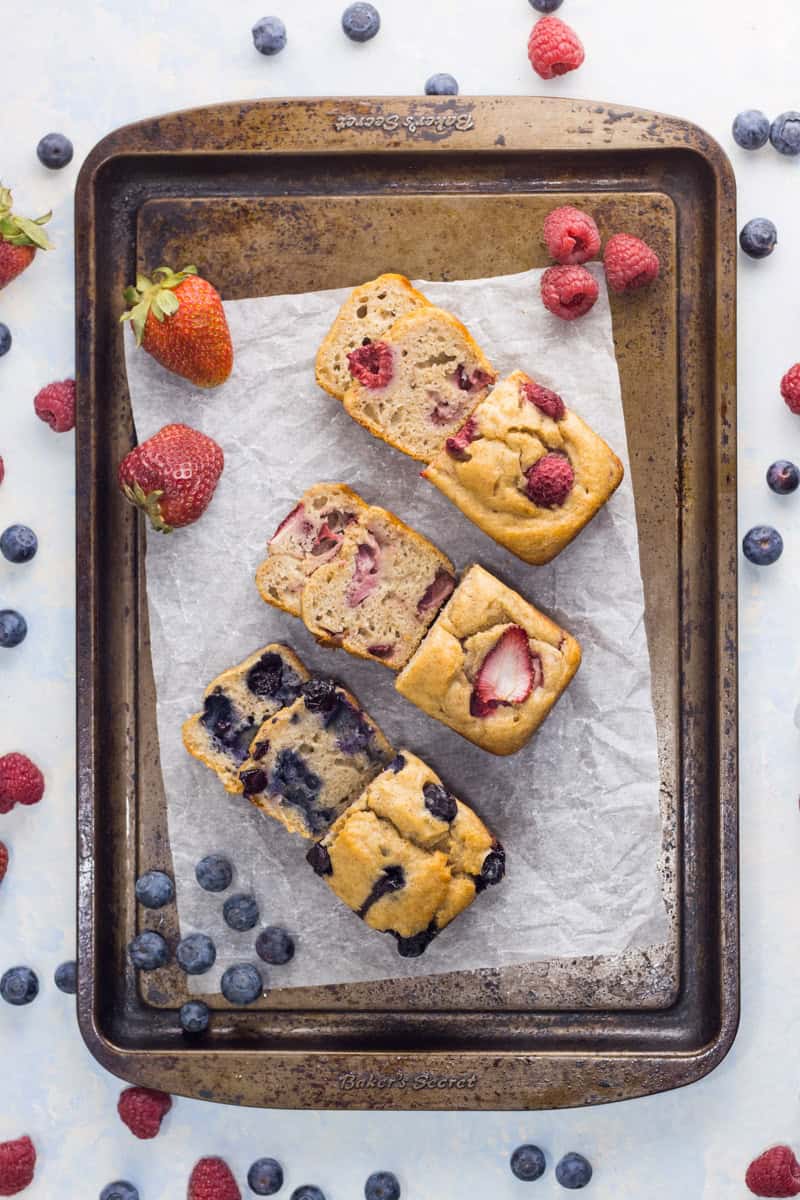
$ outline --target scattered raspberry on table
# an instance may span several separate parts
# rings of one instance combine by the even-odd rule
[[[604,255],[605,271],[609,287],[616,292],[634,291],[651,283],[658,277],[660,267],[659,260],[654,251],[642,240],[632,235],[622,233],[613,235],[606,244]]]
[[[135,1086],[123,1090],[119,1098],[117,1109],[122,1121],[136,1137],[143,1140],[152,1139],[158,1135],[163,1118],[173,1105],[169,1095],[159,1090]]]
[[[550,312],[564,320],[573,320],[586,314],[594,305],[599,295],[599,286],[595,279],[585,267],[577,266],[558,266],[547,269],[542,276],[540,286],[543,303]]]
[[[769,1149],[751,1163],[746,1172],[745,1181],[746,1185],[753,1194],[759,1197],[774,1198],[788,1198],[800,1195],[800,1165],[790,1147],[780,1144]]]
[[[800,363],[796,363],[786,372],[781,381],[780,390],[782,396],[790,410],[795,414],[800,415]]]
[[[0,842],[0,883],[2,883],[7,870],[9,859],[8,851],[6,845],[2,842]]]
[[[544,238],[550,256],[562,265],[570,265],[581,264],[595,257],[600,249],[601,241],[597,226],[592,217],[574,206],[566,205],[558,208],[550,212],[545,219],[543,228]]]
[[[576,69],[583,63],[585,56],[583,45],[574,30],[558,17],[552,16],[544,16],[534,26],[528,40],[528,56],[532,67],[541,78],[548,80]]]
[[[34,398],[34,406],[37,416],[48,424],[57,433],[67,432],[73,428],[75,423],[75,382],[71,378],[58,382],[50,383],[41,389]]]
[[[13,752],[0,757],[0,814],[9,813],[15,804],[32,805],[38,803],[44,794],[45,786],[43,775],[37,766],[24,754]]]
[[[208,1157],[198,1161],[191,1174],[188,1187],[187,1200],[241,1200],[241,1193],[233,1175],[226,1163],[218,1157]]]
[[[33,1179],[37,1154],[29,1136],[23,1136],[17,1139],[0,1143],[0,1196],[5,1197],[15,1196],[29,1186]]]

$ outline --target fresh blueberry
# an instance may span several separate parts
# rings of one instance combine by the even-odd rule
[[[770,121],[762,111],[751,109],[740,112],[734,120],[732,128],[733,137],[738,146],[747,150],[755,150],[764,146],[769,139],[770,131]]]
[[[263,979],[257,968],[250,964],[236,964],[226,969],[222,976],[221,983],[221,991],[223,995],[230,1003],[238,1005],[248,1005],[257,999],[262,993],[264,989]]]
[[[174,900],[175,890],[172,879],[165,873],[159,870],[149,870],[137,879],[135,885],[135,894],[138,901],[147,908],[158,909]]]
[[[0,322],[0,357],[4,356],[10,350],[12,342],[12,337],[11,332],[7,325]]]
[[[771,255],[777,243],[777,229],[773,222],[766,218],[755,218],[748,221],[741,230],[739,239],[742,250],[752,258],[761,259]]]
[[[295,944],[293,938],[285,929],[277,926],[268,926],[259,933],[255,945],[256,952],[263,961],[273,965],[283,965],[287,963],[293,958],[295,951]]]
[[[206,935],[202,933],[194,933],[188,935],[180,941],[176,949],[175,955],[177,963],[186,974],[193,975],[202,974],[208,971],[213,965],[216,959],[216,949],[212,940]]]
[[[8,526],[0,537],[0,551],[7,560],[16,564],[26,563],[34,557],[38,548],[38,540],[36,534],[27,526],[20,524]]]
[[[180,1009],[179,1018],[182,1029],[188,1034],[199,1034],[205,1032],[209,1024],[210,1016],[210,1011],[207,1005],[201,1001],[187,1001]]]
[[[127,1181],[115,1181],[105,1186],[100,1194],[100,1200],[139,1200],[139,1193],[136,1187]]]
[[[556,11],[562,4],[564,0],[529,0],[532,7],[537,11],[544,14],[548,14]]]
[[[257,1195],[264,1196],[274,1195],[283,1187],[284,1175],[282,1167],[275,1159],[266,1157],[254,1162],[249,1169],[247,1178],[250,1190]]]
[[[525,1144],[518,1147],[513,1153],[510,1160],[510,1168],[515,1177],[523,1181],[534,1181],[539,1179],[544,1173],[546,1169],[546,1163],[544,1154],[538,1146],[530,1144]]]
[[[70,140],[61,133],[51,133],[44,136],[37,145],[37,155],[41,164],[50,169],[61,169],[70,163],[73,157],[73,146]]]
[[[293,1192],[289,1200],[326,1200],[324,1193],[317,1187],[313,1185],[302,1185]]]
[[[401,1193],[399,1181],[393,1173],[384,1171],[371,1174],[365,1183],[364,1192],[365,1200],[399,1200]]]
[[[0,997],[8,1003],[15,1006],[21,1006],[29,1004],[37,997],[39,990],[39,983],[35,972],[26,966],[17,966],[8,969],[0,979]]]
[[[425,85],[425,93],[428,95],[457,95],[459,91],[459,86],[455,77],[448,73],[436,73],[428,78]]]
[[[260,19],[252,28],[252,35],[255,48],[262,54],[270,56],[278,53],[285,47],[287,40],[286,29],[282,20],[275,16],[267,16]]]
[[[65,994],[74,995],[77,990],[77,965],[75,961],[65,961],[56,968],[54,975],[54,980],[57,988]]]
[[[769,526],[758,526],[751,529],[745,536],[743,540],[743,551],[746,558],[752,563],[759,566],[771,565],[780,557],[783,551],[783,540],[778,531]]]
[[[572,1190],[578,1190],[587,1186],[591,1179],[593,1173],[591,1165],[585,1157],[575,1152],[571,1152],[565,1155],[556,1166],[555,1171],[557,1181],[562,1187]]]
[[[226,899],[223,906],[223,916],[229,927],[237,931],[245,931],[251,929],[259,922],[259,911],[255,896],[241,893],[230,896]]]
[[[230,886],[233,876],[233,869],[228,859],[218,854],[211,854],[203,858],[196,864],[195,873],[198,884],[205,890],[211,892],[221,892]]]
[[[158,933],[154,931],[145,931],[134,938],[129,944],[128,949],[131,960],[135,968],[145,971],[151,971],[163,966],[169,961],[169,950],[165,939]]]
[[[27,624],[23,616],[15,610],[6,609],[0,611],[0,647],[11,648],[20,644],[25,638],[27,634]]]
[[[800,154],[800,112],[790,110],[779,115],[773,122],[770,129],[770,140],[774,148],[783,155],[794,156]]]
[[[766,478],[768,485],[773,492],[783,495],[793,493],[800,484],[800,472],[795,464],[787,460],[778,460],[769,467]]]
[[[306,708],[311,712],[329,712],[336,702],[336,685],[333,679],[325,677],[315,677],[302,684],[301,690]]]
[[[359,0],[346,8],[342,16],[342,28],[347,37],[354,41],[362,43],[368,41],[378,33],[380,26],[380,16],[376,8],[371,4]]]

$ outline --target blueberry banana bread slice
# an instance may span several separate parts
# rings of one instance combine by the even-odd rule
[[[302,593],[301,616],[307,627],[321,642],[337,644],[357,656],[377,660],[396,670],[407,662],[456,584],[453,563],[432,544],[385,509],[374,506],[364,509],[358,521],[349,526],[340,553],[308,577]]]
[[[352,351],[348,357],[352,381],[344,397],[344,405],[352,417],[377,436],[417,459],[427,462],[436,455],[446,438],[457,432],[477,402],[484,398],[495,379],[493,368],[468,331],[452,314],[430,305],[401,317],[381,339]]]
[[[313,678],[302,685],[302,695],[290,706],[265,721],[253,739],[249,758],[241,765],[240,778],[244,793],[253,804],[283,823],[288,830],[308,838],[321,836],[395,753],[376,723],[366,714],[355,697],[328,678]]]
[[[241,793],[242,789],[238,774],[240,766],[248,756],[249,747],[258,729],[267,718],[298,699],[302,683],[309,678],[309,673],[296,655],[284,645],[270,644],[258,650],[241,663],[223,672],[209,684],[204,694],[204,710],[188,718],[182,726],[183,743],[189,752],[216,773],[228,792]]]
[[[425,296],[415,288],[405,276],[388,272],[354,289],[344,302],[318,352],[316,360],[316,379],[318,384],[333,396],[341,400],[351,382],[348,354],[360,347],[380,339],[398,318],[429,304]]]
[[[280,524],[268,544],[268,555],[256,572],[256,584],[264,601],[297,616],[301,614],[301,595],[306,581],[318,568],[332,560],[340,551],[347,530],[368,507],[352,489],[341,483],[319,483],[308,489],[294,508]]]
[[[396,690],[419,707],[483,749],[498,755],[510,755],[525,745],[574,677],[582,656],[576,639],[527,601],[477,564],[464,573],[461,582],[415,654],[396,679]]]
[[[423,953],[433,938],[469,905],[487,886],[500,882],[505,872],[505,852],[473,810],[448,792],[435,772],[417,757],[404,749],[307,853],[308,862],[334,893],[373,929],[394,935],[400,955],[413,958]]]
[[[474,408],[466,422],[448,439],[422,473],[486,533],[529,564],[544,564],[556,556],[586,525],[613,494],[623,478],[623,464],[605,442],[552,391],[537,384],[522,371],[515,371]]]

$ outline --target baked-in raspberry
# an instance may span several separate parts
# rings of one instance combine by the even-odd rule
[[[121,1120],[137,1138],[144,1140],[155,1138],[159,1132],[163,1117],[170,1109],[172,1104],[171,1097],[162,1091],[134,1085],[122,1091],[119,1098],[117,1107]]]
[[[477,422],[474,416],[470,416],[462,427],[452,436],[447,438],[445,444],[446,451],[453,457],[460,461],[467,461],[470,457],[466,449],[479,435]]]
[[[0,1143],[0,1196],[5,1197],[15,1196],[29,1186],[33,1179],[36,1160],[36,1151],[28,1135],[13,1140]]]
[[[392,349],[384,342],[372,342],[351,352],[347,356],[351,374],[366,387],[373,389],[385,387],[393,377],[393,368]]]
[[[234,1177],[225,1161],[217,1157],[207,1157],[198,1161],[191,1174],[188,1187],[187,1200],[241,1200],[241,1194]]]
[[[68,379],[60,382],[55,382],[47,385],[38,392],[34,399],[34,407],[37,415],[57,433],[70,431],[75,425],[75,380]]]
[[[562,420],[566,413],[566,407],[561,397],[553,391],[535,383],[523,383],[522,388],[524,398],[536,406],[547,416],[556,421]]]
[[[0,884],[3,881],[8,867],[9,856],[7,848],[3,842],[0,842]]]
[[[594,306],[599,294],[599,284],[586,268],[581,266],[559,266],[548,268],[543,274],[540,285],[542,298],[545,307],[555,315],[565,320],[573,320],[587,313]]]
[[[574,471],[568,459],[561,453],[547,453],[539,459],[526,472],[526,491],[531,500],[540,507],[551,508],[563,505],[574,485]]]
[[[32,805],[38,803],[43,796],[45,787],[43,775],[37,766],[24,754],[13,752],[0,757],[0,815],[9,812],[15,804]]]
[[[745,1178],[746,1185],[752,1193],[759,1197],[780,1198],[794,1197],[800,1194],[800,1166],[793,1152],[788,1146],[780,1145],[769,1149],[751,1163],[747,1170]]]
[[[638,289],[651,283],[657,278],[660,266],[658,256],[643,240],[628,234],[615,234],[608,240],[604,253],[604,262],[606,275],[609,286],[616,292],[624,292]]]
[[[583,45],[574,30],[559,18],[552,16],[544,16],[534,26],[528,39],[528,56],[532,67],[541,78],[548,79],[565,74],[579,67],[583,63],[585,56]]]
[[[600,249],[601,241],[599,231],[593,218],[576,207],[568,205],[557,208],[550,212],[545,219],[543,229],[544,239],[549,253],[559,264],[566,265],[581,264],[595,257]]]
[[[796,363],[786,372],[781,381],[780,390],[782,396],[790,410],[795,414],[800,415],[800,363]]]

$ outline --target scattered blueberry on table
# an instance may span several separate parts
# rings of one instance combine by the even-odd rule
[[[105,1186],[100,1194],[100,1200],[140,1200],[139,1193],[134,1185],[126,1181],[115,1181]]]
[[[287,37],[286,28],[283,21],[279,17],[273,16],[264,16],[252,28],[252,34],[254,46],[261,54],[269,56],[277,54],[286,47]]]
[[[39,983],[38,978],[34,971],[26,966],[15,966],[7,970],[0,979],[0,997],[9,1004],[15,1006],[21,1006],[29,1004],[37,997],[39,990]]]
[[[432,74],[425,83],[425,95],[457,95],[459,91],[459,86],[456,78],[447,72]]]
[[[771,490],[777,494],[782,495],[790,494],[797,490],[800,483],[800,472],[795,464],[787,460],[778,460],[769,467],[767,473],[767,483]]]
[[[276,926],[268,926],[258,934],[255,945],[256,952],[262,960],[272,965],[285,965],[293,958],[295,951],[295,943],[290,934],[283,928]]]
[[[131,961],[138,970],[151,971],[166,965],[169,959],[169,948],[163,936],[154,931],[145,931],[133,938],[128,947]]]
[[[77,991],[77,964],[73,959],[62,963],[57,967],[54,973],[54,981],[58,989],[65,994],[74,995]]]
[[[571,1190],[578,1190],[587,1186],[591,1179],[593,1173],[591,1165],[583,1155],[572,1152],[565,1155],[556,1166],[555,1171],[557,1182],[565,1188]]]
[[[544,1154],[538,1146],[530,1144],[523,1144],[514,1151],[510,1160],[510,1168],[515,1177],[523,1181],[536,1181],[545,1173],[546,1163]]]
[[[290,1200],[326,1200],[324,1193],[317,1187],[313,1185],[302,1185],[293,1191]]]
[[[147,908],[158,909],[174,900],[175,890],[172,879],[165,872],[158,870],[149,870],[137,879],[135,885],[135,894],[138,901]]]
[[[371,1174],[365,1183],[364,1192],[365,1200],[400,1200],[401,1190],[399,1182],[393,1173],[386,1171],[381,1171]]]
[[[14,524],[5,529],[0,538],[0,553],[10,562],[17,564],[27,563],[35,557],[38,547],[38,539],[33,530],[23,524]]]
[[[800,154],[800,112],[789,110],[777,116],[770,127],[770,140],[774,148],[783,155],[794,156]]]
[[[208,1027],[210,1019],[210,1011],[207,1005],[201,1001],[188,1001],[181,1006],[179,1017],[181,1027],[187,1034],[199,1034],[205,1032]]]
[[[234,964],[223,973],[220,986],[223,995],[230,1003],[243,1006],[251,1003],[261,995],[264,989],[263,979],[259,971],[250,964]]]
[[[761,259],[770,255],[777,244],[777,229],[773,222],[766,218],[753,218],[746,223],[741,230],[739,239],[742,250],[752,258]]]
[[[548,14],[554,12],[561,7],[563,0],[529,0],[532,7],[541,14]]]
[[[228,926],[235,931],[245,931],[254,928],[259,919],[259,910],[255,897],[249,894],[239,893],[231,896],[226,899],[223,906],[223,917]]]
[[[24,617],[17,610],[5,609],[0,611],[0,648],[13,648],[20,644],[25,638],[27,634],[27,624]]]
[[[281,1165],[273,1158],[265,1157],[254,1162],[249,1169],[247,1179],[250,1190],[255,1194],[261,1196],[268,1196],[273,1195],[279,1191],[283,1185],[284,1175]]]
[[[0,322],[0,357],[4,356],[10,350],[12,343],[12,337],[10,329],[4,323]]]
[[[760,566],[771,565],[779,559],[783,551],[783,541],[779,532],[770,526],[756,526],[747,533],[743,540],[743,551],[746,558],[755,565]]]
[[[734,140],[742,149],[755,150],[764,146],[770,138],[770,122],[768,118],[761,110],[749,109],[738,114],[734,120],[732,130]]]
[[[202,974],[210,970],[216,960],[216,948],[212,940],[206,935],[202,933],[194,933],[188,935],[180,941],[176,949],[175,956],[178,965],[186,974],[193,975]]]
[[[362,0],[350,5],[342,13],[342,28],[347,37],[354,41],[362,43],[372,39],[379,31],[381,22],[379,13],[373,5]]]
[[[37,146],[37,155],[41,163],[49,169],[56,170],[67,166],[72,160],[74,151],[72,143],[66,136],[60,133],[49,133],[40,140]]]
[[[225,890],[230,886],[233,876],[233,869],[228,859],[218,854],[211,854],[206,856],[196,864],[195,873],[196,879],[201,888],[210,892],[220,892]]]

